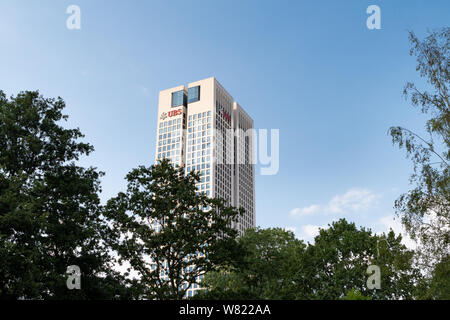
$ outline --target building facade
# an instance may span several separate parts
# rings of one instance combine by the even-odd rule
[[[241,235],[246,229],[256,227],[255,206],[255,172],[253,158],[253,136],[246,131],[253,128],[253,120],[213,76],[206,79],[191,83],[186,88],[184,85],[161,91],[159,96],[156,152],[156,160],[167,158],[175,165],[184,166],[186,174],[194,169],[201,173],[201,181],[197,184],[198,192],[203,192],[210,197],[219,197],[225,199],[229,205],[245,208],[245,213],[234,226]]]

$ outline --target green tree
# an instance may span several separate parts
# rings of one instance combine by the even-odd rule
[[[197,190],[196,185],[200,180],[199,174],[194,172],[185,175],[183,167],[175,167],[165,159],[150,167],[141,166],[133,170],[126,176],[128,187],[125,193],[121,192],[116,197],[109,200],[106,207],[105,214],[112,219],[111,231],[115,234],[111,245],[117,252],[121,262],[129,263],[128,273],[136,274],[132,286],[140,298],[149,299],[183,299],[188,289],[199,284],[204,273],[214,270],[235,255],[238,248],[236,241],[237,231],[231,227],[232,222],[236,221],[241,211],[227,205],[223,199],[212,199]]]
[[[426,298],[431,299],[437,299],[450,300],[450,256],[447,256],[445,259],[436,264],[432,274],[430,286],[429,290],[428,290]]]
[[[321,230],[314,243],[307,246],[301,241],[296,239],[293,233],[279,229],[267,229],[247,230],[238,241],[241,245],[243,257],[233,266],[229,266],[218,271],[208,273],[202,283],[205,290],[195,298],[200,299],[352,299],[358,297],[362,299],[411,299],[416,297],[421,280],[420,272],[412,265],[414,253],[401,244],[401,236],[396,236],[393,231],[379,236],[364,228],[358,229],[354,224],[342,219],[330,225],[328,229]],[[378,265],[381,270],[381,289],[369,290],[366,284],[369,276],[366,272],[369,265]]]
[[[347,294],[341,299],[344,300],[372,300],[372,298],[370,297],[364,296],[360,291],[353,289],[352,289],[347,292]]]
[[[101,214],[98,195],[100,188],[99,178],[102,174],[94,168],[83,168],[76,165],[75,161],[93,151],[93,146],[77,141],[83,137],[79,129],[66,129],[57,123],[68,118],[62,114],[65,104],[62,99],[45,99],[37,92],[23,92],[8,100],[0,90],[0,299],[92,299],[99,298],[108,299],[125,293],[116,273],[112,271],[111,258],[102,240],[102,231],[106,224]],[[67,278],[66,271],[69,265],[78,265],[81,270],[81,290],[68,290],[66,283]]]
[[[414,166],[414,171],[410,179],[411,183],[415,185],[413,189],[399,197],[395,203],[395,208],[411,238],[418,241],[420,245],[418,262],[428,276],[432,278],[433,270],[437,263],[448,263],[450,248],[450,173],[449,169],[450,157],[450,105],[448,88],[450,83],[450,28],[446,27],[438,31],[431,33],[422,41],[416,37],[414,33],[410,32],[409,38],[412,45],[410,54],[417,57],[417,65],[416,69],[428,84],[428,90],[421,90],[412,83],[407,83],[404,90],[405,97],[409,98],[413,107],[420,108],[421,112],[429,116],[425,126],[428,137],[423,137],[407,128],[399,127],[389,128],[393,143],[406,150],[407,157],[411,158]]]
[[[241,246],[242,256],[233,266],[229,265],[217,271],[208,273],[201,284],[206,289],[195,298],[199,299],[295,299],[302,293],[298,290],[300,281],[298,274],[302,264],[302,255],[306,247],[304,243],[296,238],[292,232],[277,228],[271,229],[248,229],[238,241]]]
[[[314,244],[309,245],[305,253],[305,261],[313,266],[308,271],[307,277],[312,280],[308,299],[340,299],[347,294],[349,290],[358,290],[362,295],[378,299],[411,299],[416,297],[417,286],[421,278],[419,270],[412,265],[414,252],[406,248],[401,242],[401,236],[396,236],[392,230],[388,234],[374,235],[371,231],[364,228],[358,229],[354,223],[348,223],[344,218],[331,224],[328,229],[321,229],[319,235],[315,237]],[[369,276],[366,272],[369,265],[378,265],[381,270],[381,289],[368,290],[366,283]]]

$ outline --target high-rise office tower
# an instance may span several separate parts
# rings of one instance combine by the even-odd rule
[[[187,87],[181,86],[161,91],[159,95],[156,153],[156,159],[168,158],[176,165],[184,166],[187,173],[194,169],[201,172],[201,181],[197,186],[199,192],[204,192],[207,196],[225,198],[229,205],[245,208],[245,213],[234,226],[241,234],[248,228],[256,227],[254,180],[255,173],[253,161],[253,136],[246,131],[253,128],[253,120],[222,86],[215,78],[211,77],[203,80],[191,83]]]

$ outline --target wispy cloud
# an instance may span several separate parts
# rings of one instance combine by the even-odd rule
[[[294,233],[295,234],[297,230],[297,228],[295,227],[290,226],[282,228],[286,231],[290,231]]]
[[[314,213],[315,213],[321,210],[321,206],[319,205],[314,205],[314,204],[307,207],[301,208],[295,208],[289,212],[293,216],[299,216],[308,215]]]
[[[314,237],[318,235],[321,228],[323,228],[323,227],[316,225],[308,224],[303,226],[302,227],[302,233],[305,237],[313,239]]]
[[[327,204],[321,205],[315,204],[300,208],[295,208],[290,211],[290,216],[302,216],[320,212],[325,213],[339,213],[361,211],[367,210],[381,196],[368,189],[362,188],[352,188],[345,193],[336,195],[329,200]]]
[[[378,225],[382,227],[380,228],[379,229],[378,235],[379,234],[383,232],[387,233],[391,229],[393,230],[396,235],[402,235],[402,243],[407,247],[410,249],[416,249],[417,245],[418,244],[407,235],[405,230],[400,221],[397,219],[392,215],[388,215],[379,219],[378,224]]]
[[[314,242],[314,238],[319,234],[320,229],[326,229],[330,227],[327,225],[316,225],[308,224],[303,226],[298,231],[298,227],[290,226],[283,228],[287,231],[289,231],[293,232],[296,237],[297,238],[303,240],[303,241],[312,243]]]
[[[349,190],[343,195],[337,195],[332,198],[328,204],[327,211],[334,213],[341,213],[349,211],[354,211],[367,210],[374,202],[380,196],[367,189],[354,188]]]
[[[300,231],[298,235],[298,237],[306,242],[314,243],[314,239],[319,233],[321,229],[325,230],[329,228],[329,225],[318,225],[309,224],[302,226]]]

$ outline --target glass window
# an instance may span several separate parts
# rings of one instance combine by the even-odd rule
[[[179,90],[181,91],[173,92],[172,95],[172,107],[173,107],[182,106],[180,105],[186,106],[186,96],[184,90]]]
[[[188,88],[188,103],[195,102],[200,100],[200,86],[198,86],[194,87]]]

